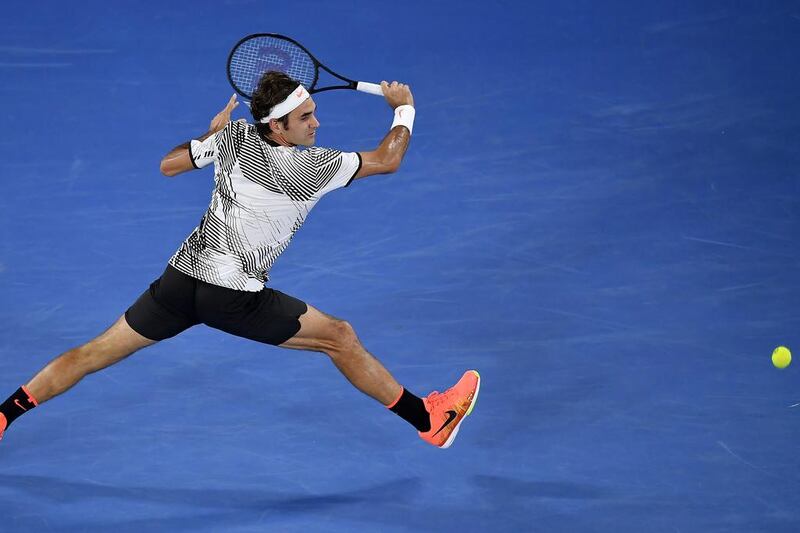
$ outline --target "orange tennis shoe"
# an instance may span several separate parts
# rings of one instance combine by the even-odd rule
[[[455,385],[443,393],[435,391],[428,395],[423,401],[430,416],[431,428],[428,432],[419,432],[420,437],[428,443],[443,449],[450,447],[457,435],[461,424],[466,416],[470,415],[476,403],[480,387],[480,376],[476,370],[468,370]]]
[[[7,427],[7,420],[4,414],[0,412],[0,439],[1,441],[5,430]]]

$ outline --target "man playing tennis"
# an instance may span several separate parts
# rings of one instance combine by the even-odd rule
[[[231,111],[239,105],[234,94],[224,109],[212,119],[209,131],[199,139],[180,145],[168,153],[161,162],[161,171],[169,177],[214,163],[215,185],[211,203],[199,224],[170,260],[166,270],[108,330],[86,344],[62,353],[0,405],[0,438],[9,424],[26,412],[71,388],[86,375],[101,370],[140,350],[201,323],[235,335],[277,346],[325,353],[356,388],[378,401],[414,426],[423,440],[442,449],[451,445],[464,418],[471,412],[479,392],[480,378],[475,370],[466,371],[458,383],[443,393],[433,392],[423,400],[403,388],[361,344],[349,322],[329,316],[302,301],[265,286],[271,266],[288,245],[317,201],[328,192],[348,186],[354,179],[397,171],[409,144],[415,112],[410,87],[396,82],[381,84],[385,98],[396,114],[390,131],[374,151],[353,153],[314,147],[316,130],[320,125],[315,116],[316,104],[302,85],[279,71],[263,74],[250,106],[256,124],[230,120]]]

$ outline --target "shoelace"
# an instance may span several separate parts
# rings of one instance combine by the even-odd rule
[[[453,389],[449,389],[443,393],[436,391],[431,392],[426,398],[427,402],[432,408],[437,407],[443,404],[449,404],[454,401],[453,397]]]
[[[432,407],[438,406],[443,403],[445,399],[445,395],[437,391],[432,391],[426,398],[427,403]]]

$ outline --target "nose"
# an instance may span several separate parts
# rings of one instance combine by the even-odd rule
[[[315,115],[312,115],[311,126],[314,130],[315,129],[319,128],[320,124],[320,123]]]

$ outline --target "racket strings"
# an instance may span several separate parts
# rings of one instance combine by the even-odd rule
[[[252,96],[263,73],[269,70],[283,72],[299,82],[307,89],[311,89],[316,77],[316,66],[311,57],[301,48],[291,42],[271,37],[260,37],[245,41],[238,46],[231,56],[229,70],[231,81],[242,93]]]

